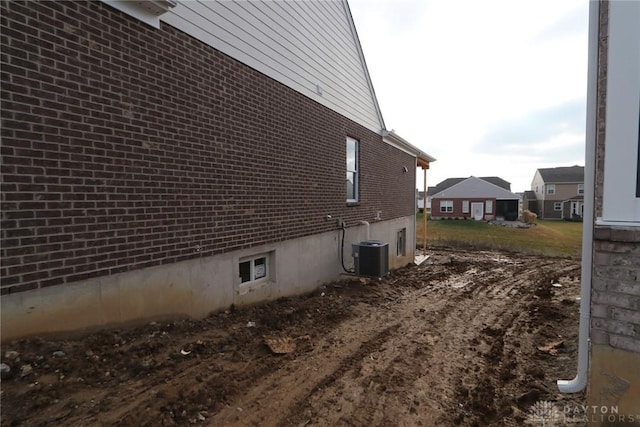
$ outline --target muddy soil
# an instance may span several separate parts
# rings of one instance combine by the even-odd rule
[[[381,280],[350,279],[328,284],[310,295],[281,299],[264,305],[230,309],[199,321],[189,320],[154,322],[138,327],[110,329],[71,339],[31,338],[3,344],[1,361],[12,369],[1,382],[1,426],[78,425],[165,426],[182,425],[232,426],[495,426],[537,425],[530,408],[538,401],[550,401],[559,407],[584,404],[584,395],[558,394],[555,379],[572,379],[576,370],[580,267],[578,261],[491,252],[468,252],[443,249],[434,251],[424,264],[400,269]],[[265,342],[265,338],[281,340],[270,341],[275,350],[288,352],[276,355]]]

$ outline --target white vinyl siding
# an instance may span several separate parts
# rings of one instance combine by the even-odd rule
[[[285,2],[267,1],[254,2],[244,1],[185,1],[180,3],[160,19],[213,47],[377,133],[384,128],[361,55],[361,51],[352,30],[345,4],[341,1],[289,1]]]

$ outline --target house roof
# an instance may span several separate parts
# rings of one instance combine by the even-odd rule
[[[566,167],[546,168],[538,169],[539,174],[545,183],[580,183],[584,182],[584,166],[572,166],[570,167]]]
[[[433,198],[489,198],[499,200],[516,200],[520,199],[517,195],[506,189],[484,179],[472,176],[444,189],[433,195]]]
[[[525,192],[524,190],[524,197],[528,199],[535,199],[537,198],[535,192],[530,190],[526,190]]]
[[[437,184],[435,187],[428,187],[428,195],[434,195],[463,181],[469,178],[449,178]],[[479,179],[483,180],[510,191],[510,183],[501,178],[497,177],[479,177]]]

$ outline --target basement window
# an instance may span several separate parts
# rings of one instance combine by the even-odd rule
[[[241,284],[257,282],[258,281],[268,278],[269,272],[269,258],[268,254],[264,254],[249,258],[241,259],[239,263],[239,276]]]

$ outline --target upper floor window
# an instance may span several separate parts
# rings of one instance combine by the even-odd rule
[[[554,195],[556,191],[555,184],[548,184],[547,187],[547,194]]]
[[[584,184],[578,184],[578,190],[577,194],[580,195],[584,195]]]
[[[358,173],[359,163],[358,159],[359,149],[359,144],[357,140],[347,137],[346,142],[346,186],[347,202],[358,202]]]

